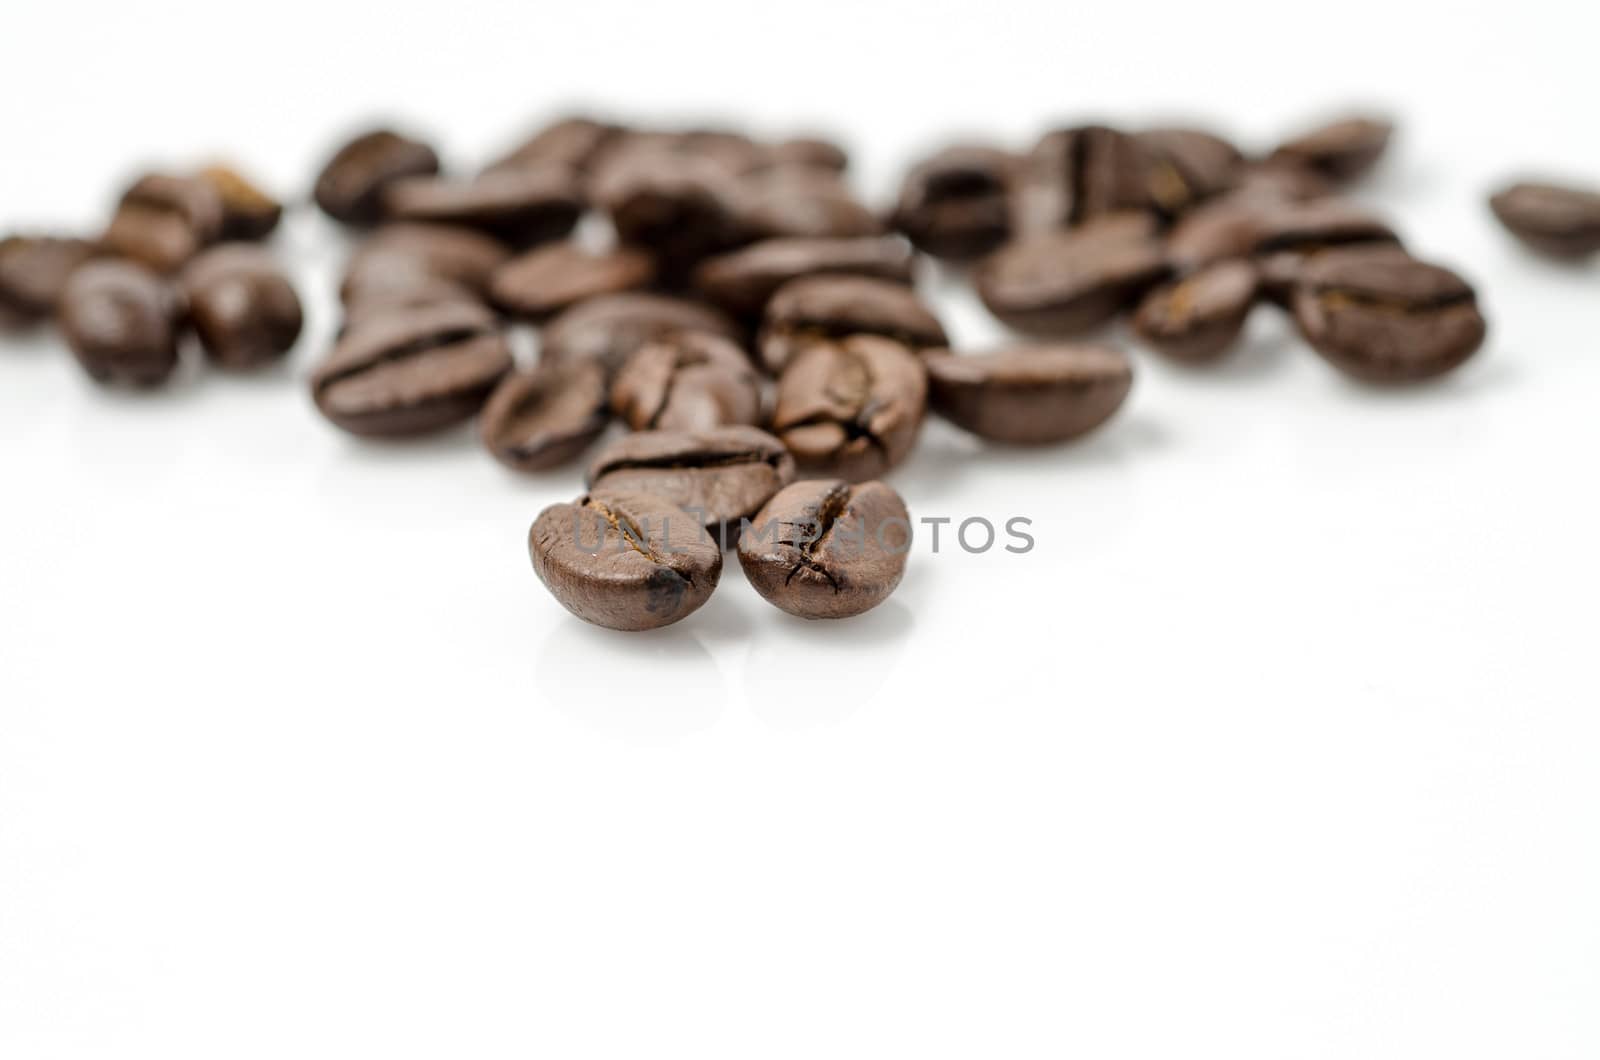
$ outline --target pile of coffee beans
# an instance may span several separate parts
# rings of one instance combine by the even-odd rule
[[[1047,129],[1031,146],[955,143],[914,163],[886,209],[862,200],[850,186],[846,150],[821,137],[762,140],[730,129],[649,129],[581,116],[555,121],[475,172],[446,172],[436,147],[400,129],[367,130],[332,152],[310,189],[317,208],[359,236],[339,282],[344,321],[309,381],[314,406],[338,429],[375,439],[423,435],[475,420],[485,449],[508,469],[531,473],[586,463],[584,495],[541,512],[528,535],[533,567],[561,604],[586,621],[628,631],[668,625],[696,610],[715,589],[729,548],[761,595],[790,614],[822,619],[858,615],[883,601],[902,579],[912,531],[904,500],[882,480],[913,451],[928,409],[981,439],[1013,446],[1063,443],[1097,429],[1121,408],[1135,379],[1131,357],[1107,335],[1124,317],[1137,341],[1172,360],[1203,366],[1227,356],[1261,304],[1288,312],[1311,349],[1346,375],[1382,385],[1430,380],[1459,366],[1481,347],[1487,329],[1472,287],[1451,269],[1412,257],[1389,220],[1337,194],[1376,165],[1392,138],[1388,122],[1356,115],[1254,151],[1203,128],[1120,129],[1096,124]],[[155,385],[171,375],[188,332],[216,365],[245,369],[282,358],[302,329],[297,293],[261,245],[278,224],[283,206],[231,167],[145,175],[126,190],[99,237],[17,236],[0,242],[0,321],[16,327],[54,317],[83,368],[98,382]],[[1600,193],[1522,183],[1494,197],[1494,213],[1531,246],[1567,257],[1600,252]],[[1020,338],[998,350],[960,351],[916,285],[931,260],[969,279],[982,303]],[[537,335],[537,359],[519,353],[525,335]]]

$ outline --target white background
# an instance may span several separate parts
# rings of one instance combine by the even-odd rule
[[[1551,267],[1522,254],[1487,218],[1485,191],[1521,168],[1600,179],[1595,15],[1579,3],[1429,4],[722,4],[39,4],[8,6],[0,78],[0,228],[97,225],[114,191],[142,166],[230,157],[283,193],[299,192],[338,137],[378,114],[403,118],[466,168],[570,104],[641,118],[728,116],[767,132],[834,130],[855,149],[861,192],[882,202],[906,160],[956,131],[983,131],[1020,146],[1053,120],[1200,117],[1257,146],[1347,104],[1378,104],[1404,123],[1394,157],[1358,194],[1393,214],[1415,248],[1478,282],[1494,330],[1482,357],[1439,386],[1383,394],[1345,384],[1262,310],[1237,358],[1213,372],[1184,372],[1145,357],[1124,414],[1082,445],[1022,455],[985,450],[937,422],[893,480],[917,515],[1034,519],[1032,554],[972,556],[922,537],[901,591],[865,619],[823,626],[789,620],[749,591],[735,563],[702,613],[654,636],[613,635],[566,616],[530,573],[523,536],[539,508],[577,492],[577,471],[518,479],[480,453],[470,430],[413,445],[364,445],[314,415],[303,382],[336,322],[328,292],[344,248],[320,217],[300,215],[276,241],[306,285],[312,328],[287,369],[248,379],[194,371],[157,395],[95,389],[48,334],[0,351],[0,1058],[607,1057],[1582,1058],[1600,1056],[1600,681],[1594,673],[1600,270]],[[977,347],[1001,336],[968,296],[938,294],[956,340]]]

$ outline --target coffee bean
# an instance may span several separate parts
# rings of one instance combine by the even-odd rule
[[[1339,199],[1323,199],[1300,203],[1285,203],[1270,207],[1260,216],[1253,251],[1259,266],[1263,293],[1278,305],[1286,304],[1299,281],[1304,265],[1313,255],[1328,248],[1361,245],[1397,244],[1399,240],[1393,229],[1381,218],[1359,206]]]
[[[694,612],[708,600],[721,577],[722,551],[693,516],[650,494],[594,492],[571,504],[557,504],[543,510],[530,529],[529,548],[535,572],[554,596],[568,611],[585,621],[615,630],[639,631],[668,626]]]
[[[1222,196],[1202,204],[1179,219],[1167,234],[1165,252],[1169,264],[1180,273],[1187,273],[1218,262],[1253,257],[1265,226],[1267,210],[1279,203],[1275,200],[1270,205],[1251,195],[1236,193]]]
[[[417,177],[394,180],[385,187],[383,197],[387,216],[397,220],[462,226],[483,232],[516,247],[527,247],[564,237],[572,231],[583,209],[576,172],[562,165],[530,166],[484,174],[464,183],[435,177]]]
[[[880,481],[854,485],[840,480],[805,480],[784,488],[765,505],[741,536],[738,548],[739,561],[751,585],[767,600],[788,613],[807,619],[836,619],[862,614],[883,602],[902,580],[911,544],[911,522],[904,502],[894,490]]]
[[[1162,245],[1155,239],[1153,219],[1147,213],[1101,215],[1072,229],[1035,233],[1006,246],[978,265],[974,283],[983,302],[998,319],[1020,332],[1047,336],[1081,335],[1103,326],[1169,272]]]
[[[478,293],[453,282],[432,277],[398,273],[373,273],[357,287],[348,288],[350,295],[337,337],[341,338],[351,330],[373,320],[401,311],[447,304],[463,304],[481,308],[485,305]]]
[[[775,168],[792,168],[842,173],[848,168],[848,154],[843,147],[829,140],[812,136],[802,136],[787,139],[772,145],[768,152],[768,165]]]
[[[135,182],[123,195],[102,240],[108,250],[162,272],[174,272],[222,234],[224,219],[223,199],[214,185],[200,178],[151,173]]]
[[[937,258],[960,262],[975,259],[1002,245],[1011,232],[1010,190],[1019,160],[1011,153],[985,146],[963,144],[947,147],[914,166],[904,178],[891,221],[919,249]]]
[[[383,195],[385,186],[401,178],[436,175],[441,168],[437,153],[427,144],[388,129],[378,129],[358,136],[340,148],[325,165],[316,179],[313,197],[323,211],[335,220],[354,225],[372,225],[383,219],[384,210]]]
[[[372,436],[401,436],[421,434],[463,422],[477,412],[497,383],[512,367],[511,352],[491,313],[484,308],[456,303],[388,313],[348,332],[312,376],[312,390],[318,408],[332,423],[354,434]]]
[[[506,312],[538,321],[591,297],[637,289],[648,285],[655,276],[655,264],[647,252],[627,247],[598,252],[589,250],[575,242],[563,241],[534,249],[505,263],[495,271],[489,289],[493,303]]]
[[[1237,147],[1220,137],[1202,130],[1185,128],[1163,128],[1137,133],[1135,139],[1144,156],[1146,169],[1145,182],[1149,201],[1166,216],[1177,216],[1232,187],[1243,163],[1243,156]]]
[[[875,335],[853,335],[842,339],[816,342],[801,349],[785,369],[779,383],[772,427],[805,471],[859,482],[879,477],[907,457],[920,429],[927,401],[927,376],[921,363],[903,344]]]
[[[748,235],[742,219],[743,204],[737,178],[712,159],[651,150],[640,150],[607,165],[594,181],[593,194],[598,205],[609,215],[622,242],[647,248],[655,254],[664,277],[680,277],[699,260],[747,241]]]
[[[1600,191],[1547,183],[1517,183],[1495,194],[1489,201],[1493,212],[1505,228],[1531,248],[1557,258],[1581,258],[1600,252]]]
[[[1480,348],[1487,329],[1471,286],[1451,270],[1396,254],[1390,247],[1370,251],[1353,248],[1316,255],[1307,266],[1293,300],[1295,318],[1303,335],[1318,353],[1342,371],[1354,377],[1375,383],[1402,383],[1435,377],[1458,367]]]
[[[740,225],[748,239],[796,238],[842,238],[876,236],[884,232],[884,224],[873,211],[859,201],[836,174],[825,170],[782,167],[747,176],[741,182]]]
[[[1229,196],[1246,201],[1285,202],[1307,201],[1332,196],[1335,192],[1335,185],[1326,177],[1302,162],[1286,159],[1270,159],[1245,163],[1238,171]]]
[[[70,274],[60,294],[58,319],[69,346],[86,372],[96,381],[147,386],[163,382],[178,365],[177,322],[181,312],[181,302],[169,284],[149,268],[126,260],[97,260],[81,265]]]
[[[759,380],[746,353],[727,338],[700,330],[665,334],[640,346],[620,369],[612,385],[610,401],[613,412],[634,430],[663,429],[694,431],[735,424],[756,424],[762,416]]]
[[[99,245],[89,240],[54,236],[10,236],[0,240],[0,311],[9,312],[17,326],[38,321],[53,315],[68,277],[74,270],[100,253]]]
[[[958,356],[943,350],[923,355],[929,378],[931,407],[947,419],[980,437],[1009,444],[1034,445],[1064,441],[1084,434],[1104,423],[1121,407],[1130,390],[1133,376],[1129,357],[1114,348],[1089,345],[1055,344],[1022,346],[994,353]]]
[[[1025,159],[1017,187],[1015,205],[1016,232],[1025,234],[1078,225],[1101,215],[1151,208],[1149,160],[1138,139],[1106,126],[1090,125],[1052,131],[1044,135]]]
[[[556,467],[574,460],[598,438],[609,422],[606,373],[602,365],[590,359],[561,363],[541,363],[532,371],[514,372],[503,379],[484,406],[481,422],[481,438],[496,460],[517,471],[539,471]]]
[[[758,317],[774,293],[789,281],[805,276],[842,274],[878,278],[909,286],[913,279],[913,253],[904,241],[886,236],[845,239],[770,239],[705,261],[695,270],[694,285],[705,297],[739,318]]]
[[[198,177],[214,186],[221,200],[223,216],[220,238],[225,241],[255,241],[265,239],[274,231],[280,222],[283,210],[282,204],[230,166],[215,165],[202,170]]]
[[[1394,132],[1393,124],[1385,120],[1367,117],[1352,117],[1330,123],[1283,143],[1272,154],[1273,159],[1294,161],[1304,164],[1333,180],[1348,181],[1362,175],[1372,168],[1384,153]]]
[[[1191,362],[1211,361],[1229,349],[1239,338],[1259,292],[1259,276],[1255,265],[1245,260],[1224,260],[1201,269],[1183,279],[1152,291],[1139,306],[1132,323],[1137,334],[1154,348],[1175,359]]]
[[[541,357],[545,360],[596,359],[610,371],[615,372],[639,346],[659,336],[676,331],[705,331],[737,341],[740,329],[719,310],[697,303],[653,294],[627,293],[594,297],[571,307],[552,320],[541,333]]]
[[[871,334],[890,338],[913,350],[949,345],[946,333],[930,308],[909,287],[892,281],[859,276],[825,275],[795,279],[778,290],[768,303],[758,345],[763,366],[778,375],[806,346],[859,334]]]
[[[726,129],[701,128],[685,130],[671,135],[670,140],[673,150],[682,156],[711,160],[737,176],[747,174],[760,170],[769,164],[770,148],[742,133]]]
[[[585,117],[568,117],[549,124],[486,168],[486,172],[552,164],[562,165],[581,172],[585,171],[599,152],[624,131],[618,125]]]
[[[301,331],[303,320],[301,303],[289,281],[267,253],[250,243],[221,244],[201,254],[185,268],[180,285],[188,304],[188,317],[206,354],[219,365],[230,368],[250,368],[280,359],[292,349]]]
[[[376,292],[388,295],[414,287],[426,287],[442,280],[480,294],[487,290],[492,274],[508,260],[509,253],[502,243],[473,230],[454,226],[400,223],[381,226],[357,248],[347,264],[341,284],[341,300],[349,306]]]

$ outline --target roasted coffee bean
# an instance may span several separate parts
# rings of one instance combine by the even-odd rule
[[[479,294],[459,284],[432,277],[395,273],[391,274],[375,273],[359,286],[349,288],[348,302],[338,335],[340,339],[352,329],[372,320],[398,311],[447,304],[464,304],[481,308],[485,305]]]
[[[1016,190],[1014,211],[1016,231],[1022,235],[1079,224],[1101,215],[1152,208],[1149,161],[1139,139],[1106,126],[1091,125],[1051,131],[1042,137],[1025,160]]]
[[[829,140],[812,136],[791,137],[772,145],[767,152],[768,166],[776,168],[793,168],[842,173],[848,168],[848,154],[843,147]]]
[[[1385,120],[1367,117],[1351,117],[1328,124],[1283,143],[1273,153],[1273,159],[1299,162],[1334,180],[1347,181],[1362,175],[1373,167],[1386,150],[1394,131],[1393,124]]]
[[[758,317],[774,293],[791,280],[812,275],[850,275],[871,277],[909,285],[913,278],[913,254],[908,244],[898,238],[885,237],[845,238],[799,238],[766,240],[703,262],[694,273],[694,286],[708,299],[737,317],[749,318]]]
[[[139,179],[123,195],[102,240],[108,250],[162,272],[174,272],[222,234],[224,219],[223,199],[215,186],[202,178],[152,174]]]
[[[486,448],[502,463],[517,471],[540,471],[556,467],[574,460],[598,438],[609,422],[605,369],[597,361],[583,360],[564,363],[542,363],[532,370],[506,375],[484,407],[479,431]]]
[[[1338,199],[1322,199],[1309,202],[1276,204],[1261,215],[1253,251],[1259,265],[1263,294],[1278,304],[1286,304],[1299,281],[1304,265],[1312,256],[1325,249],[1345,246],[1399,244],[1398,236],[1385,221],[1360,206]]]
[[[1600,252],[1600,191],[1546,183],[1517,183],[1495,194],[1489,201],[1493,212],[1505,228],[1531,248],[1557,258],[1579,258]]]
[[[323,211],[336,220],[352,225],[372,225],[383,219],[384,210],[383,193],[387,185],[402,178],[435,175],[440,171],[440,160],[432,147],[391,130],[379,129],[362,134],[341,147],[325,165],[316,180],[313,197]]]
[[[267,253],[253,244],[236,243],[217,246],[201,254],[185,268],[180,287],[187,301],[188,317],[206,354],[219,365],[230,368],[250,368],[280,359],[291,350],[299,336],[303,322],[301,303],[289,281]]]
[[[1011,233],[1011,188],[1019,160],[1011,153],[985,146],[957,145],[943,149],[912,168],[903,181],[891,221],[919,249],[937,258],[960,262],[976,259],[1000,246]]]
[[[230,166],[215,165],[202,170],[198,176],[215,188],[221,200],[223,215],[220,239],[226,241],[255,241],[264,239],[274,231],[280,222],[283,211],[283,205]]]
[[[815,342],[799,351],[780,377],[772,426],[804,471],[859,481],[879,477],[907,457],[920,429],[927,402],[927,378],[922,364],[903,344],[879,336],[861,334],[836,340]]]
[[[1300,202],[1329,197],[1337,192],[1334,183],[1304,163],[1286,159],[1268,160],[1245,163],[1238,171],[1229,197],[1246,201],[1265,202]]]
[[[1249,195],[1229,194],[1202,204],[1179,219],[1167,234],[1165,251],[1169,264],[1180,273],[1187,273],[1220,261],[1248,258],[1254,255],[1266,223],[1266,215],[1278,202],[1268,203]]]
[[[1318,254],[1307,266],[1293,300],[1294,316],[1303,335],[1318,353],[1346,374],[1374,383],[1402,383],[1432,378],[1456,368],[1479,350],[1488,329],[1471,286],[1451,270],[1396,254],[1390,247],[1371,251],[1354,248]]]
[[[511,352],[491,313],[484,308],[458,304],[446,304],[385,314],[347,332],[312,378],[313,397],[320,411],[334,424],[354,434],[370,436],[402,436],[426,433],[464,421],[477,412],[501,378],[512,368]]]
[[[545,360],[596,359],[610,371],[615,372],[639,346],[659,336],[676,331],[704,331],[737,340],[740,331],[730,319],[712,307],[679,299],[643,293],[625,293],[595,297],[575,305],[552,320],[541,333],[541,357]]]
[[[455,225],[479,230],[516,247],[527,247],[564,237],[572,231],[583,209],[576,172],[560,165],[522,167],[485,174],[463,183],[435,177],[420,177],[395,180],[387,185],[382,196],[387,216],[402,221]]]
[[[1048,336],[1076,336],[1099,328],[1137,300],[1169,272],[1162,245],[1156,240],[1150,214],[1103,214],[1072,229],[1035,233],[1006,246],[980,264],[975,274],[975,284],[982,301],[998,319],[1020,332]]]
[[[633,429],[702,430],[727,425],[759,423],[762,413],[760,384],[750,359],[740,347],[722,336],[700,330],[669,333],[640,346],[618,372],[611,388],[611,410]]]
[[[871,334],[890,338],[913,350],[948,346],[947,334],[929,307],[907,286],[887,280],[857,276],[827,275],[796,279],[778,290],[768,303],[759,342],[762,365],[772,374],[779,374],[806,346],[858,334]]]
[[[664,277],[678,277],[703,258],[731,248],[747,240],[739,181],[726,168],[711,159],[651,150],[639,150],[607,166],[594,182],[593,193],[597,203],[610,217],[622,242],[647,248],[655,254]]]
[[[182,307],[176,292],[164,279],[142,265],[126,260],[98,260],[81,265],[69,275],[59,298],[58,320],[69,345],[82,367],[95,381],[146,386],[163,382],[178,365],[177,324]]]
[[[1193,363],[1213,360],[1233,346],[1239,338],[1259,293],[1259,277],[1255,264],[1244,260],[1228,260],[1214,263],[1174,283],[1153,290],[1140,305],[1133,319],[1134,330],[1148,344],[1172,358]]]
[[[536,133],[488,167],[486,172],[552,164],[562,165],[581,172],[585,171],[598,153],[623,131],[620,126],[586,117],[570,117],[553,122]]]
[[[584,496],[574,503],[553,505],[542,511],[530,529],[529,548],[534,570],[555,598],[570,612],[585,621],[615,630],[639,631],[668,626],[694,612],[711,596],[721,576],[723,554],[696,519],[655,495],[599,492]]]
[[[836,174],[825,170],[782,167],[745,177],[741,183],[740,224],[749,239],[796,238],[841,238],[874,236],[884,232],[884,224],[870,209],[859,201]]]
[[[1163,128],[1137,133],[1135,138],[1144,155],[1146,170],[1145,182],[1149,201],[1166,216],[1178,216],[1206,200],[1229,189],[1237,178],[1243,162],[1243,155],[1234,145],[1218,136],[1201,130],[1184,128]]]
[[[1018,347],[994,353],[959,356],[943,350],[923,355],[929,378],[931,407],[946,419],[983,438],[1011,444],[1032,445],[1060,442],[1078,437],[1101,425],[1121,407],[1133,384],[1130,358],[1114,348],[1090,345],[1054,344]]]
[[[11,236],[0,240],[0,312],[8,312],[17,325],[39,321],[53,314],[68,278],[74,270],[100,253],[99,245],[91,241],[67,237],[45,236]]]
[[[585,480],[593,491],[628,491],[658,496],[698,516],[714,538],[729,548],[738,536],[741,520],[753,517],[776,492],[794,479],[795,461],[777,438],[751,426],[728,426],[699,431],[643,431],[623,436],[606,446],[592,461]]]
[[[494,274],[489,287],[492,302],[508,313],[535,320],[544,319],[592,297],[637,289],[648,285],[654,279],[655,267],[652,257],[642,250],[624,247],[600,252],[587,250],[576,242],[564,241],[534,249],[503,264]]]
[[[492,274],[508,260],[509,253],[503,244],[479,232],[455,226],[400,223],[381,226],[359,246],[348,262],[341,284],[340,298],[348,306],[377,291],[389,295],[414,287],[426,287],[443,280],[480,294],[488,289]]]
[[[883,602],[901,582],[910,550],[912,531],[908,511],[898,493],[880,481],[853,485],[840,480],[807,480],[791,484],[771,499],[741,536],[738,548],[739,561],[751,585],[767,600],[788,613],[809,619],[836,619],[862,614]]]

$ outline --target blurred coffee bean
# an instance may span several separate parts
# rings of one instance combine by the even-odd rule
[[[1529,247],[1553,257],[1568,259],[1586,257],[1600,251],[1600,190],[1547,183],[1524,182],[1512,185],[1493,195],[1490,201],[1492,211],[1504,227]]]
[[[866,237],[862,238],[795,238],[766,240],[703,262],[694,273],[694,285],[706,298],[739,318],[758,317],[774,293],[787,282],[804,276],[845,274],[878,278],[908,285],[912,282],[913,255],[910,246],[896,237]]]
[[[1241,152],[1227,140],[1202,130],[1183,128],[1162,128],[1138,133],[1135,138],[1144,155],[1146,170],[1145,182],[1149,201],[1166,216],[1174,217],[1229,189],[1238,176],[1243,160]]]
[[[274,231],[280,222],[283,210],[282,204],[230,166],[215,165],[202,170],[198,176],[215,188],[221,200],[223,215],[220,238],[224,241],[255,241],[264,239]]]
[[[280,359],[291,350],[299,336],[303,322],[301,303],[293,287],[269,254],[251,243],[221,244],[201,254],[186,267],[179,285],[187,301],[188,318],[206,354],[215,362],[227,368],[251,368]]]
[[[946,331],[927,304],[909,286],[889,280],[847,275],[819,275],[793,280],[778,290],[768,302],[758,343],[761,362],[769,373],[778,374],[809,345],[859,334],[871,334],[890,338],[913,351],[948,346]]]
[[[201,178],[152,173],[138,180],[125,192],[101,241],[111,253],[139,262],[159,272],[174,272],[221,235],[224,222],[224,205],[216,186]]]
[[[541,359],[557,361],[591,359],[601,362],[610,373],[616,371],[642,344],[665,334],[678,331],[704,331],[737,341],[740,336],[738,327],[726,315],[709,306],[676,298],[642,293],[625,293],[592,298],[574,305],[549,322],[541,333]]]
[[[410,286],[424,286],[441,279],[481,294],[487,290],[492,274],[510,258],[509,251],[499,242],[479,232],[455,226],[397,223],[381,226],[357,247],[346,266],[341,283],[341,298],[348,306],[359,300],[364,292],[394,292]]]
[[[871,210],[859,201],[836,174],[823,170],[785,167],[765,171],[743,178],[741,185],[740,223],[749,239],[824,237],[840,238],[873,236],[884,232],[884,224]]]
[[[762,418],[760,383],[749,358],[743,350],[725,337],[702,331],[669,332],[640,346],[618,371],[610,389],[611,410],[634,430],[658,429],[696,431],[727,425],[755,424]]]
[[[680,278],[699,260],[747,241],[739,181],[721,165],[707,158],[656,151],[638,151],[626,158],[609,164],[593,183],[596,204],[610,216],[621,242],[646,248],[655,255],[663,278]]]
[[[1099,328],[1137,300],[1169,272],[1162,245],[1156,240],[1153,217],[1143,213],[1103,214],[1072,229],[1040,232],[1010,244],[983,261],[975,272],[975,284],[982,301],[998,319],[1020,332],[1047,336],[1077,336]]]
[[[19,325],[40,321],[53,315],[68,278],[74,270],[100,253],[99,245],[92,241],[68,237],[19,235],[0,238],[0,310],[10,314],[14,324]]]
[[[1140,305],[1133,319],[1134,330],[1146,343],[1174,359],[1194,363],[1212,360],[1232,347],[1239,338],[1259,292],[1259,275],[1254,264],[1245,260],[1224,260],[1203,268],[1178,281],[1151,291]]]
[[[816,341],[798,351],[780,378],[772,421],[773,428],[805,472],[861,481],[879,477],[907,457],[919,432],[927,401],[927,378],[920,360],[901,343],[875,335],[858,334],[832,341]]]
[[[177,322],[181,315],[181,301],[168,282],[147,267],[131,261],[110,259],[87,262],[74,270],[67,279],[59,297],[58,321],[70,348],[85,371],[98,382],[147,386],[163,382],[178,365]]]
[[[511,351],[492,314],[482,307],[457,304],[444,304],[382,315],[346,333],[311,379],[316,406],[334,424],[353,434],[371,436],[405,436],[431,432],[471,418],[480,408],[501,378],[512,369]]]
[[[767,165],[776,168],[793,168],[843,173],[848,167],[848,153],[838,144],[820,137],[802,136],[782,140],[772,145],[767,152]]]
[[[315,202],[333,219],[352,225],[372,225],[384,218],[383,192],[387,185],[403,178],[435,175],[441,170],[438,155],[429,145],[388,129],[379,129],[359,135],[340,148],[324,166],[317,177],[314,190]]]
[[[1364,174],[1374,166],[1386,150],[1394,131],[1394,125],[1387,120],[1356,116],[1332,122],[1283,143],[1271,154],[1274,159],[1300,162],[1333,180],[1348,181]]]
[[[647,286],[654,278],[655,266],[648,252],[626,247],[593,252],[570,240],[538,247],[505,263],[494,272],[489,288],[492,301],[505,312],[535,320],[544,319],[586,299],[601,295],[623,292]]]
[[[1007,151],[976,145],[957,145],[945,148],[914,166],[904,178],[892,216],[892,225],[905,234],[917,248],[934,257],[958,262],[976,259],[1001,245],[1012,231],[1010,191],[1019,160]]]
[[[940,350],[923,355],[929,378],[930,406],[942,416],[980,437],[1009,444],[1032,445],[1060,442],[1081,436],[1105,422],[1121,407],[1131,388],[1133,376],[1129,357],[1114,348],[1091,345],[1055,344],[1022,346],[992,353],[963,356]]]
[[[456,225],[481,231],[520,249],[564,237],[571,232],[583,210],[576,172],[564,166],[527,166],[484,174],[463,183],[435,177],[418,177],[393,180],[382,193],[387,217],[402,221]]]
[[[1299,203],[1277,204],[1261,214],[1253,252],[1259,267],[1263,294],[1278,304],[1286,304],[1299,280],[1304,263],[1317,253],[1328,248],[1361,245],[1399,244],[1399,237],[1384,219],[1362,207],[1344,200],[1328,198]]]
[[[584,172],[599,152],[610,142],[624,132],[620,126],[586,117],[569,117],[552,122],[486,168],[485,172],[553,164]]]
[[[1335,194],[1336,188],[1333,182],[1304,163],[1288,159],[1270,160],[1247,162],[1239,168],[1228,198],[1246,202],[1295,202],[1323,198]]]
[[[534,370],[510,373],[501,381],[484,407],[480,427],[482,441],[491,454],[504,465],[518,471],[542,471],[574,461],[601,435],[609,421],[605,369],[598,361],[584,360],[562,363],[541,362]]]
[[[1138,138],[1099,124],[1055,130],[1044,135],[1025,159],[1017,187],[1014,207],[1016,232],[1025,234],[1078,225],[1100,215],[1152,208],[1149,159]]]

